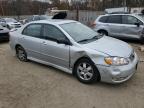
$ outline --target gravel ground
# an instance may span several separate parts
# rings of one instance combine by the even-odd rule
[[[16,57],[12,57],[8,43],[0,44],[0,108],[144,108],[144,62],[139,63],[138,70],[136,74],[128,81],[122,84],[114,85],[102,83],[98,83],[91,85],[85,85],[77,81],[73,76],[51,67],[43,65],[33,62],[26,62],[28,63],[20,62]],[[141,60],[144,60],[144,52],[139,52],[136,44],[132,44],[136,50]]]

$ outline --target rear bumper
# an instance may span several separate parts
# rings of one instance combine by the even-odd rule
[[[137,69],[138,63],[138,58],[136,54],[135,53],[135,58],[129,65],[121,66],[108,66],[110,67],[102,66],[98,65],[97,67],[100,73],[101,77],[101,81],[104,82],[111,83],[113,84],[120,83],[124,82],[128,80],[133,76]]]

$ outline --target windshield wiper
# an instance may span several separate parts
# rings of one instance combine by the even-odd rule
[[[78,41],[78,43],[85,42],[92,40],[97,40],[103,37],[103,35],[95,35],[94,37],[87,39],[85,39]]]
[[[95,36],[89,39],[85,39],[78,41],[78,43],[85,42],[92,40],[96,40],[102,37],[103,36]]]
[[[103,35],[97,35],[92,38],[93,39],[99,39],[103,37]]]

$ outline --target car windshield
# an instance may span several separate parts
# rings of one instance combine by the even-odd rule
[[[90,28],[78,22],[72,22],[74,23],[61,24],[60,26],[73,38],[76,42],[80,43],[93,41],[99,38],[100,37],[99,34],[94,31]]]
[[[14,19],[10,18],[6,18],[5,21],[8,22],[18,22]]]

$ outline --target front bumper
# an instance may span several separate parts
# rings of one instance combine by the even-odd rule
[[[97,65],[97,67],[100,73],[101,79],[102,82],[113,83],[113,84],[117,83],[121,83],[126,81],[130,79],[136,71],[137,70],[138,62],[138,57],[136,53],[135,54],[135,59],[127,65],[121,66],[105,66]]]
[[[0,33],[0,41],[8,41],[9,39],[9,34],[7,33]]]

